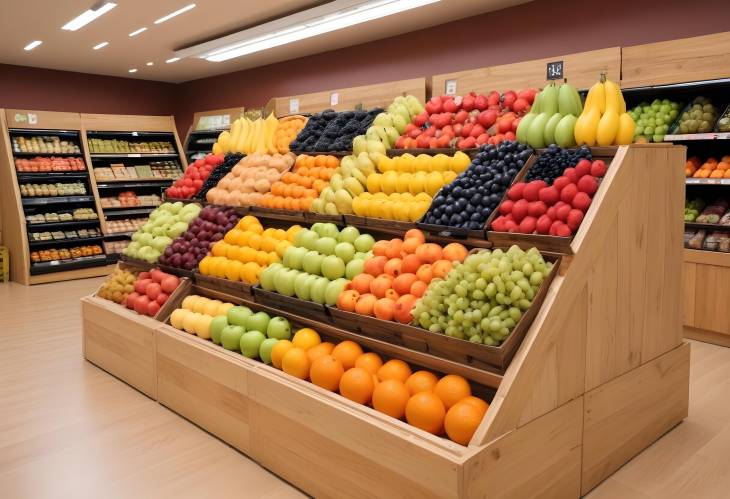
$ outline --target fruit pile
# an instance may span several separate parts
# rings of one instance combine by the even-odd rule
[[[507,192],[507,197],[499,206],[499,216],[492,221],[491,229],[497,232],[512,232],[528,234],[548,234],[552,236],[569,237],[577,231],[592,201],[593,196],[598,188],[600,178],[604,176],[607,168],[603,160],[594,160],[582,159],[573,167],[565,168],[562,175],[554,180],[551,186],[542,180],[515,183]]]
[[[188,166],[185,171],[183,176],[175,181],[172,186],[167,188],[165,192],[166,197],[177,199],[190,199],[200,190],[213,169],[224,162],[225,158],[222,154],[209,154],[203,159],[198,159]]]
[[[487,219],[496,208],[515,177],[532,153],[532,149],[525,145],[510,141],[505,141],[497,145],[487,145],[473,160],[470,166],[451,183],[443,187],[439,193],[434,197],[430,208],[423,219],[423,223],[478,230],[483,227]]]
[[[22,197],[36,197],[59,196],[83,195],[88,194],[84,182],[64,183],[45,183],[41,184],[33,183],[24,183],[20,184],[20,192]]]
[[[196,295],[188,295],[170,317],[170,324],[177,329],[210,340],[228,350],[240,352],[245,357],[259,360],[299,379],[305,380],[360,404],[372,406],[375,410],[398,419],[405,419],[409,424],[436,435],[445,433],[452,440],[463,445],[468,444],[488,409],[488,404],[483,400],[473,396],[468,381],[459,375],[447,375],[440,378],[432,372],[423,370],[414,372],[407,363],[399,359],[383,360],[377,353],[364,351],[360,345],[350,340],[334,343],[322,340],[318,332],[310,328],[301,328],[292,335],[292,326],[286,318],[278,316],[272,317],[262,311],[255,312],[246,306],[238,306]]]
[[[307,121],[306,117],[299,115],[291,115],[279,119],[279,124],[274,135],[274,145],[279,153],[285,153],[290,152],[289,144],[295,139],[298,134],[304,127]]]
[[[201,210],[198,217],[191,221],[186,231],[168,245],[159,259],[160,264],[190,271],[197,267],[198,263],[206,256],[215,242],[221,240],[224,234],[233,228],[240,219],[234,209],[208,205]]]
[[[53,248],[45,250],[35,251],[31,251],[31,262],[35,263],[60,260],[67,260],[103,254],[102,246],[96,245],[85,245],[68,248]]]
[[[419,229],[411,229],[404,235],[404,240],[397,238],[387,241],[383,240],[376,242],[373,248],[373,256],[365,260],[363,272],[353,277],[337,300],[337,307],[346,311],[374,317],[382,320],[395,321],[405,324],[413,322],[412,310],[417,300],[423,295],[433,278],[445,278],[452,268],[454,262],[463,262],[469,251],[459,243],[451,243],[442,248],[436,243],[426,243],[424,234]]]
[[[316,156],[300,155],[297,159],[293,170],[282,175],[281,180],[273,183],[271,187],[271,192],[266,194],[259,200],[258,205],[264,207],[300,211],[298,210],[309,211],[312,203],[328,185],[340,163],[338,157],[327,155],[320,155]]]
[[[130,293],[134,292],[134,284],[137,278],[137,273],[117,267],[109,276],[96,293],[98,297],[120,304],[124,303]]]
[[[277,133],[280,123],[272,113],[265,119],[260,117],[252,121],[245,117],[239,118],[233,122],[230,131],[222,131],[212,149],[213,154],[239,153],[265,155],[285,154],[289,149],[281,149],[276,145]],[[282,135],[277,136],[281,139]]]
[[[269,265],[280,261],[285,251],[291,244],[301,227],[296,224],[287,230],[269,228],[265,229],[255,217],[249,215],[242,218],[235,227],[228,231],[223,238],[212,246],[210,254],[204,257],[198,265],[198,271],[202,274],[235,281],[242,281],[252,284],[256,284],[263,269]]]
[[[520,117],[529,111],[538,91],[529,89],[517,93],[510,90],[501,95],[496,90],[486,95],[478,95],[473,92],[463,97],[446,95],[432,97],[425,105],[425,110],[414,117],[395,144],[395,148],[454,148],[465,149],[477,147],[487,144],[497,144],[505,140],[514,140]]]
[[[34,153],[74,153],[78,154],[81,152],[79,146],[67,140],[63,140],[58,136],[21,136],[17,137],[12,137],[12,144],[13,152]]]
[[[557,86],[551,81],[535,98],[535,102],[530,111],[520,122],[516,132],[516,137],[519,142],[526,143],[535,148],[542,148],[554,143],[562,147],[571,147],[575,145],[574,128],[578,118],[583,110],[581,99],[576,89],[567,83]]]
[[[206,199],[208,191],[216,186],[222,178],[230,172],[240,161],[243,157],[243,155],[238,153],[229,153],[224,156],[224,161],[210,172],[207,179],[203,183],[200,189],[196,195],[198,199]]]
[[[357,228],[348,225],[340,231],[333,223],[314,223],[310,229],[302,229],[294,236],[293,245],[285,249],[282,262],[269,265],[260,275],[260,287],[267,291],[273,291],[286,296],[295,296],[299,299],[323,304],[334,305],[350,279],[363,272],[364,262],[369,256],[375,241],[369,234],[361,234]]]
[[[134,311],[141,315],[147,315],[153,317],[159,312],[160,307],[166,303],[172,293],[176,290],[180,283],[180,279],[176,276],[164,272],[158,269],[153,269],[149,272],[140,272],[133,286],[134,291],[128,294],[123,304],[129,309]]]
[[[548,185],[552,185],[555,179],[563,175],[564,170],[568,167],[573,167],[582,159],[592,160],[591,149],[584,145],[576,149],[563,149],[553,144],[544,153],[539,155],[536,161],[528,170],[524,178],[525,183],[535,180],[542,180]]]
[[[708,158],[703,164],[701,160],[695,156],[688,159],[686,164],[685,171],[687,177],[700,178],[730,178],[730,155],[724,155],[720,161],[713,157]]]
[[[400,134],[404,133],[415,116],[423,112],[424,108],[415,96],[411,95],[405,96],[397,96],[394,100],[388,107],[386,111],[377,115],[373,121],[372,125],[367,130],[364,136],[354,137],[353,144],[365,150],[367,142],[371,143],[368,152],[375,150],[384,154],[386,149],[390,149],[394,148],[396,143],[399,139]],[[375,143],[382,143],[382,148],[378,147]]]
[[[161,198],[156,194],[142,195],[138,195],[133,191],[122,191],[116,196],[100,197],[100,204],[102,208],[117,207],[155,207],[161,205]]]
[[[310,117],[305,126],[290,145],[291,150],[308,153],[319,152],[349,151],[352,147],[353,139],[358,135],[364,134],[373,121],[376,115],[384,111],[378,107],[369,111],[352,111],[336,112],[330,109]]]
[[[124,249],[124,254],[129,257],[144,260],[150,263],[155,263],[170,244],[184,232],[188,229],[188,224],[200,214],[201,207],[194,203],[184,205],[180,201],[173,203],[164,203],[150,213],[148,221],[131,236],[132,242]]]
[[[626,145],[632,143],[636,125],[631,115],[626,112],[626,105],[619,86],[611,80],[605,80],[605,82],[600,81],[594,84],[589,91],[582,112],[575,123],[574,130],[575,142],[579,145],[585,145],[593,146]]]
[[[265,194],[269,192],[272,184],[280,179],[282,174],[290,169],[295,161],[295,157],[291,152],[283,155],[277,153],[273,155],[263,154],[252,154],[244,157],[233,167],[231,171],[222,178],[215,187],[210,189],[206,194],[207,201],[214,204],[234,206],[245,206],[257,204]]]
[[[696,198],[691,201],[690,202],[687,198],[685,202],[684,219],[685,222],[694,222],[703,210],[705,206],[704,200],[700,198]]]
[[[634,141],[638,143],[647,141],[656,142],[663,142],[664,136],[668,131],[670,126],[674,121],[678,115],[680,108],[680,103],[671,101],[667,99],[655,99],[652,103],[642,102],[630,111],[629,113],[636,123],[636,128],[634,134]]]
[[[530,306],[541,284],[552,268],[552,263],[546,262],[537,249],[532,248],[526,252],[513,245],[506,252],[500,249],[483,251],[467,256],[463,263],[457,263],[444,279],[434,280],[429,286],[422,298],[417,302],[413,312],[414,324],[430,331],[473,342],[492,346],[501,344],[510,334],[524,313]]]
[[[76,171],[84,171],[86,168],[83,158],[75,157],[38,157],[27,159],[17,157],[14,161],[16,171],[21,172],[53,172]]]
[[[719,114],[718,110],[712,103],[710,99],[698,95],[693,101],[688,108],[680,116],[678,124],[674,133],[682,134],[705,133],[711,132]]]

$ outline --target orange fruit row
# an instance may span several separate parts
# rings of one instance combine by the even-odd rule
[[[288,196],[275,195],[271,193],[266,193],[259,201],[258,206],[285,210],[298,211],[309,211],[312,203],[316,196],[307,196],[299,198]]]
[[[299,155],[295,164],[297,168],[302,167],[312,168],[313,167],[325,167],[333,170],[339,166],[340,160],[336,156],[326,155],[318,155],[314,156],[306,155]]]
[[[339,159],[333,156],[323,155],[314,156],[300,155],[297,159],[293,171],[284,173],[279,181],[274,182],[271,187],[270,192],[262,196],[258,202],[258,206],[279,209],[298,211],[308,211],[314,199],[318,198],[323,189],[328,185],[330,179],[339,165]]]

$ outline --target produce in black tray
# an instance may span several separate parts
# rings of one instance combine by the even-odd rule
[[[577,149],[563,149],[552,143],[544,153],[538,156],[536,162],[530,167],[525,176],[524,181],[529,182],[535,180],[543,180],[547,185],[551,185],[555,179],[561,176],[566,168],[573,167],[582,159],[592,160],[592,155],[589,147],[584,145]]]
[[[384,110],[380,108],[376,108],[368,111],[361,110],[337,112],[330,109],[310,117],[305,127],[299,133],[290,146],[291,151],[316,152],[331,152],[348,151],[352,149],[352,143],[354,138],[359,135],[364,135],[376,116]]]
[[[225,155],[225,159],[223,163],[217,166],[210,174],[199,191],[195,196],[196,198],[205,200],[208,190],[216,186],[221,179],[232,170],[235,165],[242,159],[244,155],[239,153],[230,153]]]

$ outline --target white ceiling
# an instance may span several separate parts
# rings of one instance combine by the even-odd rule
[[[445,0],[403,13],[284,46],[224,62],[216,63],[198,59],[183,59],[171,64],[164,63],[176,50],[315,5],[323,2],[296,0],[115,0],[117,7],[76,32],[60,30],[61,26],[92,6],[96,0],[2,0],[0,19],[0,63],[169,82],[181,82],[273,63],[379,39],[523,3],[530,0]],[[194,1],[197,7],[158,26],[153,21]],[[33,40],[42,40],[43,44],[30,52],[22,48]],[[129,38],[128,33],[146,25],[148,30],[137,36]],[[92,50],[93,46],[107,40],[109,45],[99,50]],[[128,72],[132,67],[139,70],[133,74]]]

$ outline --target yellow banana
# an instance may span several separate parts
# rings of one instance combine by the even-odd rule
[[[605,108],[604,113],[611,111],[615,112],[618,115],[621,111],[621,107],[622,95],[619,86],[614,82],[610,80],[606,80],[604,84],[605,96]]]
[[[617,145],[627,145],[632,143],[635,131],[635,123],[633,119],[629,114],[624,112],[619,116],[618,129],[614,143]]]
[[[591,88],[588,93],[584,108],[584,113],[587,108],[596,107],[601,114],[605,112],[606,100],[606,94],[604,84],[601,82],[596,82]]]
[[[224,153],[230,151],[230,132],[226,130],[220,133],[216,143],[219,147],[220,151]]]
[[[228,150],[234,151],[238,143],[238,140],[240,136],[241,126],[241,119],[239,118],[233,122],[231,127],[230,134],[229,146]]]
[[[583,145],[594,146],[596,142],[596,134],[599,121],[601,117],[598,107],[586,107],[581,115],[576,122],[574,132],[577,146]]]
[[[596,143],[600,146],[607,146],[613,144],[617,134],[619,123],[619,115],[614,109],[607,109],[606,111],[600,119],[597,125],[596,132]]]
[[[246,140],[249,133],[249,122],[243,118],[241,121],[241,129],[238,141],[236,145],[235,152],[243,153]]]
[[[243,118],[247,123],[247,128],[248,132],[243,145],[242,153],[250,154],[253,149],[253,144],[254,136],[256,132],[256,124],[247,118]]]

